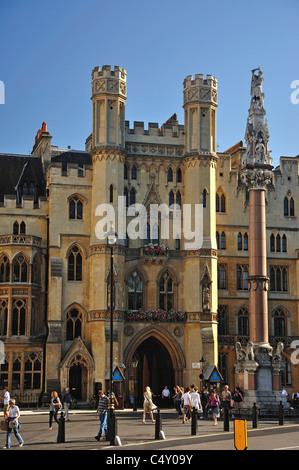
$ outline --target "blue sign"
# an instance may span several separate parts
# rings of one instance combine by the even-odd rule
[[[117,368],[114,372],[113,377],[113,381],[122,381],[123,379],[118,369]]]
[[[210,381],[221,381],[221,380],[216,370],[215,369],[210,378]]]

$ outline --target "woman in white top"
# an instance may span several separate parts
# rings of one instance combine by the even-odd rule
[[[18,431],[19,427],[19,420],[20,412],[19,407],[15,405],[15,401],[16,400],[12,399],[9,402],[9,407],[7,416],[6,420],[8,423],[6,442],[6,446],[3,448],[10,448],[11,440],[11,433],[13,429],[15,436],[17,439],[19,443],[19,447],[23,446],[24,442],[21,436]]]
[[[144,402],[143,407],[144,405],[143,419],[143,423],[145,423],[146,412],[149,412],[152,423],[154,423],[153,414],[152,410],[156,407],[155,406],[152,401],[152,394],[149,386],[147,386],[145,391],[143,395],[144,395]]]
[[[191,400],[191,404],[192,408],[197,410],[202,409],[202,407],[200,397],[198,391],[198,387],[196,386],[194,386],[193,390],[190,395]]]

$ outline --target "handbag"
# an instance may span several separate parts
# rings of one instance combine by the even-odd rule
[[[18,427],[18,423],[17,421],[13,422],[14,421],[9,421],[9,428],[12,429],[16,429]]]
[[[8,425],[8,424],[6,420],[1,420],[0,425],[0,430],[5,431],[7,431]]]

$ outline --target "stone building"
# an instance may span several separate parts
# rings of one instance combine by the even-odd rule
[[[105,203],[114,208],[116,233],[123,233],[118,225],[119,217],[126,213],[127,228],[138,214],[138,203],[147,209],[142,239],[124,235],[115,245],[113,269],[114,294],[113,367],[118,366],[123,382],[115,382],[116,394],[124,405],[135,392],[139,397],[148,384],[158,396],[165,386],[200,384],[200,377],[210,365],[217,365],[224,381],[233,389],[237,380],[235,373],[236,342],[246,345],[249,337],[249,294],[248,290],[249,206],[248,190],[242,178],[242,162],[248,148],[240,141],[222,154],[216,150],[217,79],[199,74],[185,78],[183,86],[184,124],[179,124],[175,113],[165,124],[134,122],[133,128],[125,119],[126,71],[119,67],[103,66],[92,71],[92,105],[93,127],[82,151],[54,146],[45,122],[37,133],[31,155],[0,154],[0,338],[5,347],[5,361],[0,367],[0,388],[7,384],[13,393],[42,395],[56,389],[61,393],[68,385],[77,399],[87,401],[99,387],[106,388],[109,377],[110,315],[110,251],[104,240],[99,239],[96,228],[101,219],[98,207]],[[298,339],[299,292],[298,189],[298,157],[280,157],[279,166],[271,170],[271,181],[266,190],[266,232],[268,287],[268,317],[269,341],[274,347],[279,342],[284,343],[282,383],[289,391],[299,388],[297,365],[291,360],[293,340]],[[150,225],[150,208],[154,205],[179,205],[182,217],[179,226],[171,210],[166,218],[169,224],[169,237],[162,232],[160,211],[155,226]],[[185,219],[195,226],[195,204],[202,208],[201,245],[192,247],[185,231],[181,230]],[[160,246],[158,253],[153,250],[151,243]],[[127,209],[135,204],[136,212]]]

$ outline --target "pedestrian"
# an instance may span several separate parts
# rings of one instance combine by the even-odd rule
[[[65,411],[65,419],[66,421],[70,421],[69,416],[69,411],[71,404],[72,400],[70,392],[70,388],[66,388],[65,392],[62,398],[62,401],[63,407]]]
[[[193,392],[192,390],[190,394],[191,402],[192,409],[195,409],[197,412],[198,414],[199,410],[202,410],[202,407],[199,393],[198,392],[198,387],[194,385],[193,388]]]
[[[52,430],[52,428],[53,416],[58,425],[59,425],[58,414],[58,412],[62,407],[58,394],[55,390],[51,394],[51,399],[49,415],[49,426],[48,430]]]
[[[183,416],[182,405],[182,393],[181,386],[180,388],[177,384],[174,388],[174,397],[173,395],[174,404],[175,408],[179,414],[180,415],[176,418],[180,420]]]
[[[152,394],[149,386],[147,386],[145,391],[143,395],[144,396],[144,400],[143,407],[144,408],[143,415],[143,423],[145,423],[146,413],[149,412],[152,423],[156,422],[155,421],[153,418],[153,411],[156,407],[152,401]]]
[[[3,397],[0,397],[3,401],[4,406],[3,408],[4,414],[4,418],[6,418],[7,412],[9,408],[10,392],[9,394],[8,387],[6,386],[3,391]]]
[[[12,399],[9,402],[9,408],[7,412],[6,420],[8,424],[7,429],[6,440],[6,444],[4,448],[9,449],[11,445],[11,433],[13,429],[14,433],[14,434],[19,443],[19,447],[23,446],[24,442],[21,436],[18,431],[20,427],[19,421],[20,413],[19,407],[15,405],[15,401],[16,400]]]
[[[182,424],[183,424],[190,418],[191,406],[190,387],[187,387],[186,391],[183,395],[182,397],[183,403],[183,419]]]
[[[166,384],[164,388],[162,391],[162,400],[166,407],[169,408],[170,398],[170,391],[167,386]]]
[[[206,418],[207,420],[208,414],[208,410],[207,406],[206,406],[209,400],[209,394],[206,386],[203,386],[203,388],[201,394],[201,402],[203,409],[203,418]]]
[[[214,425],[218,425],[217,418],[221,417],[220,416],[219,408],[220,402],[220,401],[219,397],[216,392],[216,388],[215,390],[214,388],[209,398],[209,400],[206,406],[208,409],[209,405],[212,411],[212,415],[214,420]]]
[[[103,440],[106,440],[107,430],[107,411],[108,407],[109,399],[104,393],[103,390],[99,390],[98,395],[99,399],[98,401],[98,405],[96,413],[96,418],[99,417],[100,421],[100,427],[97,436],[94,437],[98,442],[102,436],[103,432],[105,432],[105,436],[103,436]]]
[[[231,393],[229,390],[229,388],[227,384],[226,386],[225,384],[224,389],[221,395],[221,401],[223,405],[224,408],[230,409],[231,399]]]
[[[236,409],[240,410],[240,403],[244,401],[243,394],[240,388],[241,387],[236,386],[234,392],[232,396],[231,404],[232,408],[236,410]],[[234,411],[232,411],[232,416],[233,420],[235,418],[234,413]]]

